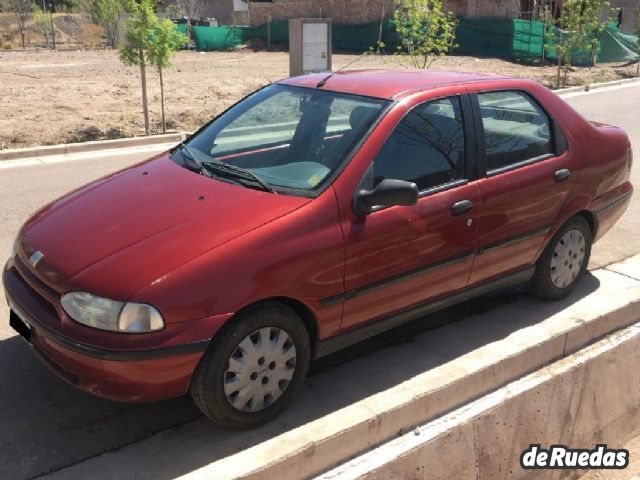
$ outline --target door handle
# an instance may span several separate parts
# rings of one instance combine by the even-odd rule
[[[555,182],[558,183],[562,182],[568,179],[571,175],[571,171],[568,169],[562,169],[555,172],[554,177]]]
[[[471,210],[473,206],[472,202],[468,200],[463,200],[455,203],[450,207],[450,212],[452,216],[458,216],[463,214]]]

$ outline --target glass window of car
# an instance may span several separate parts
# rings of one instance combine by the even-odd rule
[[[248,97],[231,108],[187,141],[186,146],[198,162],[222,161],[234,166],[249,170],[263,181],[275,188],[291,189],[308,191],[316,189],[339,168],[343,160],[381,114],[388,101],[315,89],[285,86],[276,84],[265,88]],[[184,163],[184,158],[174,152],[174,160]]]
[[[404,116],[374,160],[374,187],[384,179],[398,179],[416,183],[420,191],[425,190],[458,180],[466,178],[465,165],[465,137],[460,97],[449,97],[428,102],[417,106]]]
[[[497,91],[493,92],[478,93],[478,97],[485,137],[487,172],[510,167],[515,164],[545,156],[553,153],[549,118],[542,108],[527,93],[516,91]]]

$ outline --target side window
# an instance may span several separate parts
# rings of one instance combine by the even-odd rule
[[[421,191],[453,181],[466,178],[465,165],[465,138],[460,99],[456,96],[421,104],[410,111],[400,122],[374,160],[374,187],[384,179],[396,179],[414,182]]]
[[[486,150],[487,172],[511,166],[520,162],[536,158],[553,153],[549,118],[542,108],[526,93],[515,91],[497,91],[478,94],[478,98],[484,130],[484,135]]]

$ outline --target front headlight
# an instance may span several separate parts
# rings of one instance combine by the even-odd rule
[[[156,308],[147,304],[114,301],[84,292],[75,291],[63,295],[61,302],[66,313],[77,322],[94,328],[118,332],[139,333],[156,331],[164,328],[164,320]]]

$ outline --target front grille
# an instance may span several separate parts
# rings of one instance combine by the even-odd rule
[[[18,271],[23,278],[37,289],[43,291],[45,295],[51,298],[55,298],[59,296],[58,292],[42,280],[30,270],[18,256],[14,257],[14,262]]]
[[[29,293],[32,298],[48,313],[54,317],[58,318],[58,313],[53,303],[59,299],[59,294],[45,284],[31,272],[27,268],[18,257],[14,257],[15,271],[15,277],[20,283]]]

